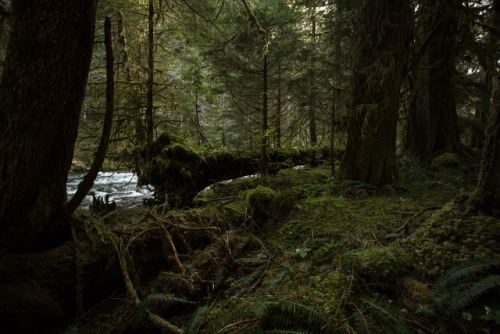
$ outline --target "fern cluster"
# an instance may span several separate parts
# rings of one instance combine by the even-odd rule
[[[255,315],[261,319],[262,326],[269,333],[313,333],[317,334],[326,333],[331,333],[333,329],[328,319],[316,310],[308,306],[288,301],[277,301],[275,302],[265,302],[257,305],[254,311]]]
[[[441,312],[445,313],[451,313],[463,310],[472,306],[488,293],[488,300],[494,300],[500,298],[500,260],[478,258],[459,263],[448,270],[436,281],[437,288],[436,305]]]

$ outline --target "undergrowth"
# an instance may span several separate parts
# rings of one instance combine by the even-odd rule
[[[186,307],[184,313],[171,315],[171,322],[187,333],[457,333],[471,331],[476,321],[482,321],[480,329],[486,332],[498,321],[497,307],[492,303],[488,304],[490,313],[478,315],[473,309],[488,294],[498,294],[498,260],[475,260],[445,273],[444,269],[463,259],[474,258],[448,245],[445,234],[431,224],[437,233],[423,232],[435,211],[458,194],[458,189],[466,187],[460,172],[430,171],[403,159],[401,168],[405,181],[384,187],[378,187],[358,182],[340,182],[331,177],[328,168],[307,168],[282,170],[277,175],[251,181],[243,180],[241,185],[224,186],[224,190],[235,189],[235,193],[224,192],[220,200],[213,191],[199,202],[201,206],[195,210],[167,212],[164,218],[186,227],[204,227],[196,234],[176,233],[171,240],[178,246],[180,261],[174,261],[167,242],[163,248],[169,255],[169,270],[160,272],[148,285],[150,294],[143,297],[130,319],[138,319],[149,308],[162,315],[160,301],[170,299],[180,302],[195,301],[197,307]],[[450,227],[457,243],[474,246],[475,255],[488,255],[477,247],[495,243],[494,229],[472,229],[478,234],[466,235],[452,219]],[[434,282],[435,277],[444,273],[444,277]],[[450,255],[443,264],[443,255]],[[152,215],[160,216],[158,208]],[[491,237],[484,236],[483,232],[491,233]]]

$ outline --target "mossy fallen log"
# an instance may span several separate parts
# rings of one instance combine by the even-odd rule
[[[201,190],[210,185],[222,181],[258,173],[260,152],[241,152],[217,151],[197,152],[170,135],[164,133],[155,144],[153,151],[155,155],[152,161],[146,164],[140,179],[141,185],[149,184],[155,187],[155,196],[160,202],[164,202],[167,195],[169,204],[175,207],[183,207],[191,205],[193,199]],[[320,163],[330,161],[329,149],[325,147],[315,148],[297,148],[287,149],[277,148],[269,150],[269,172],[274,175],[281,169],[301,165],[310,165],[314,166]],[[340,158],[342,154],[339,149],[336,153],[336,159]]]

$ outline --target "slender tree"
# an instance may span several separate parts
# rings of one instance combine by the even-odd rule
[[[0,87],[0,246],[20,251],[29,251],[48,240],[56,228],[54,218],[66,203],[66,182],[73,155],[81,108],[85,91],[93,45],[96,1],[90,0],[58,1],[41,0],[37,1],[23,0],[13,0],[11,4],[11,35]]]

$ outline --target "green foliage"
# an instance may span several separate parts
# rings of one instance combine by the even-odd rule
[[[485,258],[498,258],[500,254],[500,244],[495,239],[495,234],[500,228],[500,220],[480,214],[472,216],[466,213],[463,207],[451,202],[418,227],[409,237],[402,242],[403,246],[411,253],[414,260],[422,269],[427,276],[435,277],[443,273],[445,268],[455,263],[480,257]]]
[[[482,298],[488,300],[481,303],[487,305],[500,298],[500,260],[479,258],[459,263],[447,270],[441,277],[436,280],[437,289],[436,300],[436,305],[441,312],[448,313],[454,313],[472,307]]]
[[[406,323],[398,312],[388,305],[378,300],[370,298],[361,298],[363,304],[376,320],[375,326],[370,317],[364,316],[364,321],[359,322],[359,318],[364,314],[358,314],[358,318],[355,320],[358,325],[362,325],[360,329],[365,332],[375,332],[398,333],[402,334],[409,333],[413,334],[414,332],[413,328]],[[356,312],[361,313],[358,309]],[[374,326],[371,329],[370,326]]]
[[[210,308],[206,306],[201,306],[203,307],[198,307],[193,314],[190,319],[186,329],[186,334],[195,334],[199,331],[198,330],[205,320],[210,310]]]
[[[378,246],[373,246],[353,253],[355,264],[355,272],[364,278],[369,285],[385,289],[393,287],[393,285],[397,278],[408,274],[408,272],[413,268],[409,257],[403,249],[393,246],[386,247]]]
[[[261,220],[265,219],[271,215],[271,211],[275,202],[278,197],[275,191],[268,187],[263,186],[259,185],[257,188],[245,191],[245,198],[248,204],[252,217],[257,220]]]
[[[160,294],[153,294],[145,296],[141,302],[137,306],[131,321],[132,327],[135,329],[137,329],[140,323],[146,312],[151,306],[156,305],[160,303],[166,306],[176,304],[194,304],[193,302],[188,300],[184,298],[178,298],[171,294],[164,294],[158,293]]]
[[[308,306],[284,300],[285,301],[265,302],[260,304],[253,310],[257,317],[261,318],[263,328],[272,330],[277,333],[285,333],[289,332],[294,333],[331,333],[332,327],[326,317],[316,310]]]

